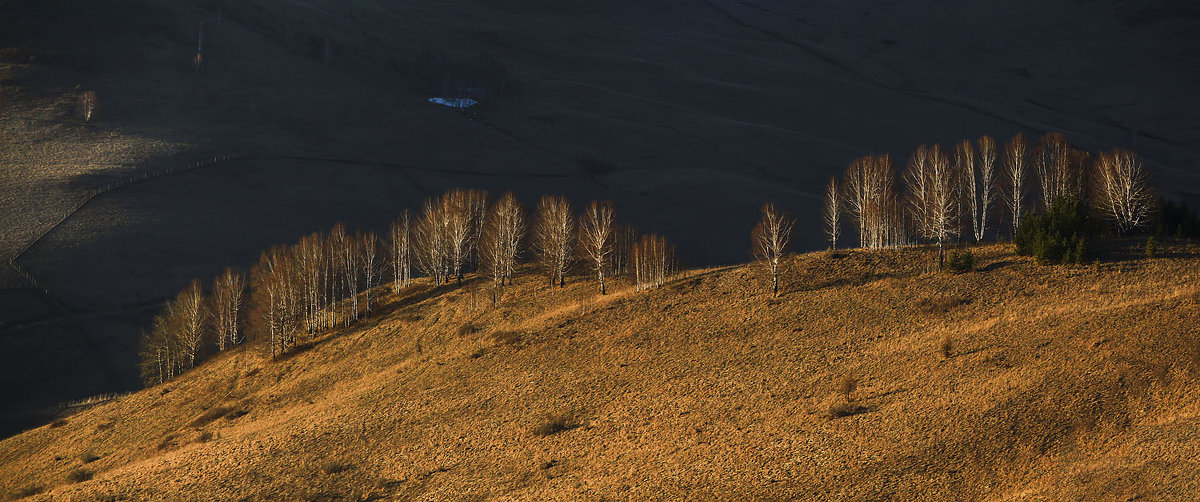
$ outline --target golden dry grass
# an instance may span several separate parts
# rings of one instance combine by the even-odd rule
[[[1186,499],[1200,490],[1200,403],[1196,399],[1200,369],[1200,259],[1175,257],[1092,267],[1041,267],[1012,255],[1006,245],[977,248],[981,271],[960,275],[922,272],[929,257],[918,250],[806,254],[790,259],[787,287],[778,299],[770,297],[762,271],[749,266],[693,271],[660,290],[599,296],[579,277],[564,289],[545,290],[539,277],[520,278],[501,307],[493,310],[472,285],[431,291],[426,285],[385,297],[377,316],[289,358],[272,362],[247,349],[226,353],[177,380],[82,411],[57,428],[44,426],[0,442],[0,495],[32,494],[36,501],[114,496],[132,499],[557,499],[1066,499]],[[93,479],[69,484],[82,452],[94,452]],[[854,378],[849,412],[830,413],[845,399],[847,375]],[[941,348],[948,335],[954,340],[951,358]]]

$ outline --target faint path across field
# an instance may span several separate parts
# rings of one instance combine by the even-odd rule
[[[19,264],[20,258],[36,245],[46,236],[66,222],[77,212],[98,196],[125,187],[141,182],[163,177],[195,170],[245,158],[247,154],[241,153],[227,153],[202,160],[182,165],[153,170],[148,170],[99,187],[87,192],[83,198],[63,212],[61,216],[51,225],[35,238],[22,245],[8,262],[8,266],[31,287],[41,291],[51,303],[60,308],[64,306],[61,301],[57,300],[45,286],[40,283],[37,279]]]

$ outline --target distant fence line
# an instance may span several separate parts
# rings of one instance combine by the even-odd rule
[[[139,172],[89,191],[75,204],[67,210],[46,230],[22,247],[8,262],[9,268],[13,271],[31,287],[39,290],[50,299],[52,294],[30,273],[18,264],[18,260],[48,235],[59,227],[90,202],[100,195],[138,183],[213,166],[231,161],[244,159],[252,154],[245,153],[228,153],[185,164]]]

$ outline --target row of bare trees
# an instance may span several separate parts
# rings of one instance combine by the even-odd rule
[[[953,239],[983,241],[990,234],[1000,234],[994,217],[1000,216],[1008,221],[1011,236],[1020,224],[1022,215],[1033,209],[1048,209],[1060,198],[1069,196],[1084,200],[1121,235],[1144,227],[1150,222],[1154,201],[1143,164],[1134,153],[1123,149],[1099,155],[1095,162],[1087,152],[1074,149],[1061,133],[1047,133],[1031,149],[1022,133],[1010,139],[999,154],[996,142],[989,136],[958,142],[949,153],[939,145],[921,145],[911,155],[902,173],[898,173],[889,155],[869,156],[851,161],[840,181],[834,176],[826,187],[822,218],[831,248],[837,248],[845,218],[855,225],[861,247],[874,249],[910,245],[922,242],[935,243],[942,249]],[[1027,199],[1036,188],[1036,206]]]
[[[247,282],[244,275],[231,268],[214,279],[210,294],[206,296],[200,280],[194,280],[174,298],[167,301],[164,309],[154,317],[151,326],[142,336],[140,352],[140,368],[143,381],[148,385],[161,383],[195,366],[210,349],[223,350],[244,343],[243,308]]]
[[[215,279],[208,294],[196,280],[167,305],[143,338],[142,356],[143,374],[148,385],[162,382],[195,365],[210,344],[218,352],[241,344],[248,339],[259,343],[275,358],[321,333],[356,322],[377,304],[377,288],[389,277],[396,293],[413,282],[416,271],[425,274],[435,286],[462,281],[469,272],[488,278],[497,292],[511,284],[525,251],[530,251],[537,268],[552,287],[564,287],[568,276],[577,270],[594,279],[600,294],[608,294],[611,278],[629,275],[638,291],[663,285],[679,269],[674,247],[661,235],[640,236],[633,227],[619,224],[612,202],[592,200],[578,216],[565,196],[543,195],[530,222],[523,205],[511,191],[492,201],[486,191],[454,189],[426,200],[417,215],[405,210],[393,221],[384,240],[369,231],[350,234],[340,222],[327,232],[307,235],[294,244],[275,246],[262,253],[247,277],[231,269]]]

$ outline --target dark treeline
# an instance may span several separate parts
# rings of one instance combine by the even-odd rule
[[[263,252],[248,274],[230,268],[213,280],[209,288],[196,279],[166,305],[141,338],[141,372],[146,385],[159,384],[191,368],[208,355],[250,342],[275,358],[332,330],[347,327],[373,311],[385,282],[397,293],[409,286],[420,273],[434,286],[462,283],[467,274],[479,274],[493,289],[493,303],[498,304],[524,258],[530,258],[551,288],[565,286],[568,276],[577,273],[595,282],[600,294],[606,294],[613,278],[627,278],[638,291],[659,287],[679,270],[673,246],[660,235],[640,235],[633,227],[619,224],[611,201],[592,201],[577,215],[566,198],[550,195],[541,197],[530,222],[523,204],[509,191],[493,201],[485,191],[456,189],[426,200],[417,212],[404,211],[392,222],[384,239],[371,232],[350,232],[340,222],[328,231],[303,236],[296,244],[275,246]]]

